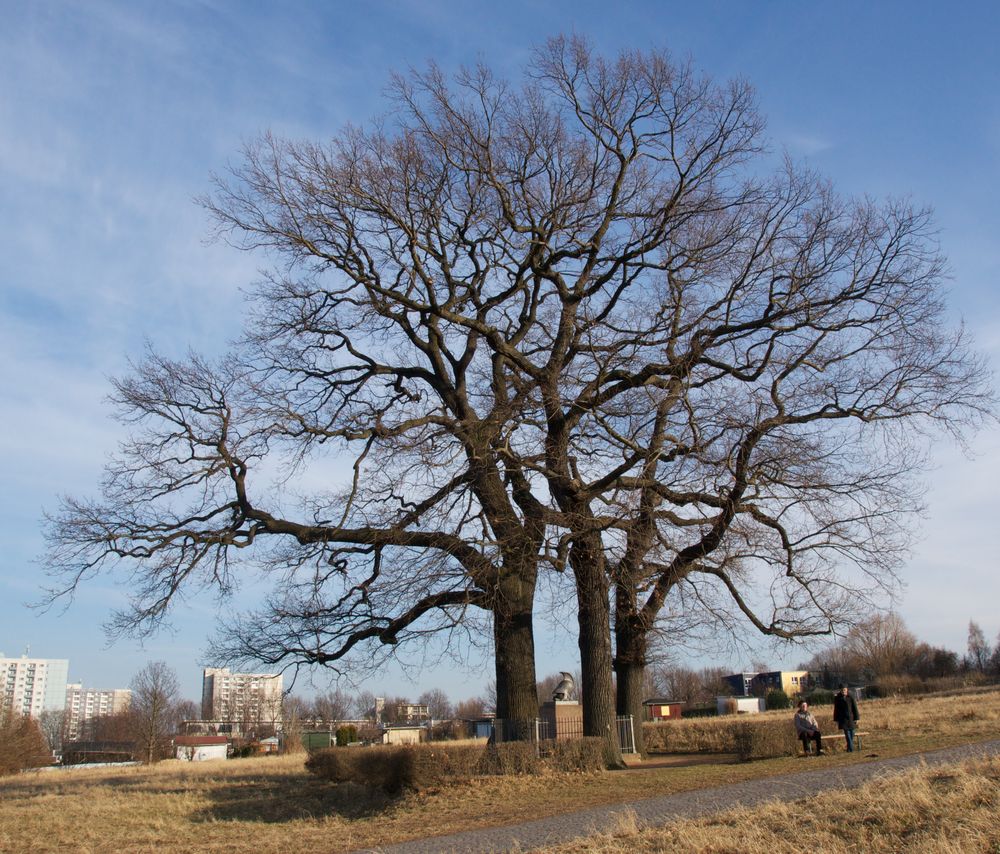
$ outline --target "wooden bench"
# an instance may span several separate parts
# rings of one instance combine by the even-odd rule
[[[836,745],[841,745],[846,749],[846,744],[842,730],[834,733],[821,734],[821,741],[824,751],[832,751],[832,747]],[[861,731],[855,730],[854,735],[854,743],[855,751],[859,751],[863,749],[863,738],[871,733],[867,731]],[[809,752],[808,743],[803,743],[808,755]]]

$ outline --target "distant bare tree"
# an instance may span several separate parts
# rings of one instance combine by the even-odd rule
[[[354,716],[352,710],[355,704],[354,698],[339,687],[316,695],[312,703],[312,712],[314,717],[320,718],[327,724],[348,719]],[[359,713],[360,717],[366,716]]]
[[[480,698],[486,705],[487,709],[492,711],[499,717],[501,716],[498,714],[496,682],[490,680],[486,685],[483,693]]]
[[[486,710],[488,705],[482,697],[474,697],[459,702],[455,705],[454,712],[455,719],[463,720],[473,720],[482,717]]]
[[[440,689],[429,689],[421,694],[418,698],[417,702],[421,704],[427,705],[430,719],[439,721],[449,719],[453,716],[453,710],[452,705],[446,693]]]
[[[129,711],[133,732],[141,754],[147,763],[153,763],[168,754],[170,736],[173,734],[176,720],[175,716],[179,692],[179,685],[175,671],[163,661],[155,661],[148,664],[134,676],[131,685],[132,693]]]
[[[374,693],[368,690],[362,690],[357,695],[351,708],[356,718],[363,719],[369,719],[378,724],[375,710],[376,702],[376,698]]]
[[[88,732],[81,735],[81,740],[86,740],[120,742],[137,742],[137,734],[136,717],[130,709],[107,715],[100,716],[91,720],[88,725]],[[164,729],[169,732],[169,725]]]
[[[664,667],[662,668],[652,668],[649,673],[651,680],[650,690],[657,696],[690,704],[697,702],[701,694],[702,681],[697,672],[691,669],[683,667]]]
[[[983,674],[988,673],[992,650],[981,627],[975,621],[970,621],[968,629],[968,636],[967,647],[969,668]]]
[[[934,647],[925,643],[920,643],[916,646],[912,668],[912,674],[922,679],[939,678],[954,676],[959,672],[959,657],[957,653],[940,647]]]
[[[850,630],[844,641],[844,648],[853,659],[858,670],[870,679],[885,675],[903,674],[908,671],[916,653],[917,640],[897,613],[876,614]]]
[[[58,752],[66,735],[68,723],[68,716],[65,710],[50,710],[42,711],[38,718],[38,725],[50,749],[54,753]]]
[[[201,704],[189,699],[181,699],[176,702],[173,709],[173,717],[175,722],[175,726],[180,724],[181,722],[189,720],[193,721],[201,719]]]
[[[282,707],[282,749],[285,754],[299,753],[304,751],[303,736],[304,727],[303,719],[310,715],[310,706],[302,698],[292,695],[287,695],[283,698]]]
[[[727,671],[719,667],[704,668],[696,671],[690,668],[665,666],[651,668],[649,690],[653,695],[694,705],[712,702],[721,694],[729,693],[728,686],[724,687],[723,677]]]

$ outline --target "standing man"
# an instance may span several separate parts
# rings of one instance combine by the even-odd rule
[[[851,696],[846,685],[840,684],[838,692],[834,699],[833,716],[839,728],[844,732],[847,752],[853,752],[854,746],[854,736],[855,726],[860,717],[857,704],[853,696]]]

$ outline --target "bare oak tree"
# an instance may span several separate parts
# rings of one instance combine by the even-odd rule
[[[53,567],[64,575],[63,593],[117,559],[138,567],[135,608],[118,626],[142,630],[160,619],[179,590],[200,583],[228,590],[242,550],[279,576],[279,591],[270,605],[231,624],[218,652],[223,658],[342,667],[440,632],[476,631],[476,613],[491,620],[499,718],[526,719],[536,714],[532,619],[538,572],[570,574],[576,589],[585,732],[606,737],[613,754],[616,670],[618,710],[638,715],[649,645],[667,606],[695,621],[706,617],[788,639],[824,633],[856,619],[891,587],[920,491],[915,480],[926,430],[939,425],[957,434],[992,408],[986,373],[959,330],[948,332],[941,295],[943,268],[928,215],[902,202],[843,201],[819,178],[787,162],[772,175],[761,157],[763,124],[746,83],[716,86],[660,51],[598,58],[582,40],[557,38],[537,50],[522,87],[515,89],[480,65],[449,80],[436,68],[393,78],[393,113],[368,128],[347,128],[326,145],[260,138],[207,202],[223,235],[241,248],[271,253],[276,267],[257,290],[246,340],[224,363],[173,362],[152,354],[116,387],[116,400],[138,431],[108,472],[102,502],[69,501],[50,527]],[[350,465],[346,487],[287,505],[269,485],[268,472],[319,471],[328,452]]]
[[[883,676],[908,673],[915,658],[918,644],[915,635],[908,629],[900,616],[892,611],[886,614],[876,614],[852,627],[844,639],[842,646],[857,671],[867,680],[873,680]]]
[[[53,754],[58,753],[67,737],[68,722],[68,715],[65,709],[48,709],[42,711],[38,716],[37,720],[38,726],[45,740]]]
[[[313,718],[321,720],[328,725],[351,718],[355,699],[340,688],[333,688],[316,695],[311,705],[311,714]]]
[[[970,669],[983,674],[988,672],[992,655],[992,650],[981,627],[974,621],[970,620],[968,629],[967,652],[967,661]]]
[[[131,685],[132,695],[128,714],[130,719],[132,733],[137,743],[137,749],[148,764],[165,757],[169,746],[169,739],[175,730],[177,721],[175,708],[179,697],[179,685],[176,674],[165,662],[155,661],[148,664],[134,676]]]

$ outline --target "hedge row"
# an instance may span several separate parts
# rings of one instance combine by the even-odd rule
[[[732,723],[734,750],[743,761],[797,755],[799,743],[793,725],[790,721],[777,719],[752,721],[744,719]]]
[[[543,765],[553,770],[567,772],[582,772],[602,770],[606,767],[604,755],[604,740],[597,737],[585,737],[577,739],[557,741],[551,743],[551,747],[544,760]]]
[[[657,752],[680,753],[696,752],[705,753],[728,753],[735,752],[731,729],[734,717],[716,717],[712,718],[687,719],[679,721],[643,723],[642,731],[647,751]]]
[[[510,742],[484,748],[480,745],[462,745],[448,746],[435,743],[411,746],[383,746],[353,749],[324,748],[311,753],[306,763],[307,769],[322,779],[337,783],[352,782],[396,794],[406,790],[417,791],[464,783],[478,775],[497,775],[537,774],[547,769],[562,771],[591,771],[603,768],[603,740],[599,738],[583,738],[570,741],[554,742],[543,758],[537,757],[535,744],[525,742]]]
[[[677,753],[693,752],[704,753],[735,753],[743,760],[794,755],[799,748],[791,718],[761,718],[757,716],[740,716],[679,722],[647,723],[642,727],[647,751]]]

